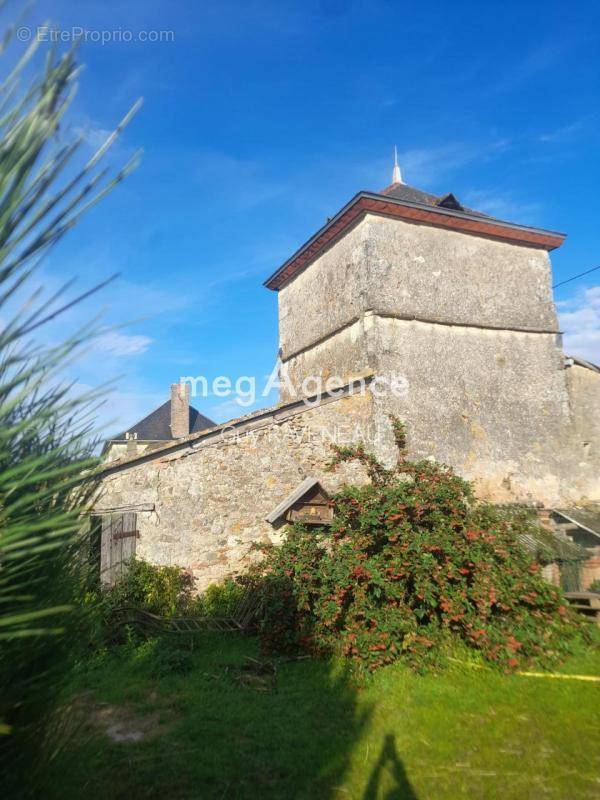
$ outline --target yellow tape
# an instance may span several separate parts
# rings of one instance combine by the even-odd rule
[[[594,682],[600,682],[600,676],[572,675],[568,674],[550,673],[526,672],[517,672],[516,674],[521,676],[534,677],[550,678],[572,680],[578,680]]]
[[[579,680],[591,682],[600,682],[600,676],[575,675],[555,673],[532,672],[518,671],[513,674],[521,676],[530,677],[548,678],[570,680]],[[491,671],[491,668],[485,665],[468,662],[463,661],[452,657],[448,657],[448,660],[469,667]]]

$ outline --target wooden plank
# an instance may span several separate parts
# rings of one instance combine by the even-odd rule
[[[100,565],[100,579],[102,585],[110,585],[111,575],[110,576],[111,558],[111,542],[112,522],[111,517],[102,517],[101,542]]]
[[[101,517],[102,530],[101,535],[100,574],[102,586],[112,586],[126,572],[128,562],[136,553],[136,541],[139,535],[137,528],[137,514],[132,512],[126,512],[121,514],[105,515]]]
[[[137,530],[137,515],[132,512],[125,512],[122,517],[121,556],[120,575],[123,575],[127,569],[128,563],[135,554],[136,550]]]
[[[111,558],[110,569],[111,585],[115,584],[120,576],[120,567],[122,560],[122,540],[119,538],[115,538],[115,534],[123,533],[123,519],[122,515],[116,515],[111,517]]]
[[[151,512],[155,510],[155,503],[143,503],[141,504],[130,504],[123,506],[112,507],[97,509],[93,509],[92,514],[99,516],[110,515],[116,513],[123,513],[128,511],[141,512]]]
[[[578,603],[587,607],[599,610],[600,612],[600,594],[589,592],[566,592],[565,595],[566,599],[572,604]]]

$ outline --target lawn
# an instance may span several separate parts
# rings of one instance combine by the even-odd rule
[[[600,797],[600,750],[596,745],[600,722],[600,683],[505,675],[452,662],[438,674],[418,675],[399,665],[384,668],[366,681],[358,681],[342,663],[306,660],[278,662],[274,676],[247,658],[261,659],[256,640],[231,634],[207,635],[198,642],[192,656],[180,663],[153,642],[137,648],[118,648],[78,669],[68,691],[77,725],[56,765],[57,797],[114,800],[201,798],[224,800],[236,798],[330,798],[450,800],[473,798],[589,800]],[[597,646],[571,658],[560,672],[600,676],[600,652]]]

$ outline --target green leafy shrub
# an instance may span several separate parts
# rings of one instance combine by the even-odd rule
[[[244,591],[244,587],[238,582],[228,579],[218,584],[212,584],[198,597],[197,613],[205,616],[214,617],[229,617],[233,616],[242,598]]]
[[[589,591],[592,592],[600,593],[600,579],[596,579],[589,587]]]
[[[92,608],[97,607],[102,626],[109,632],[123,609],[130,607],[146,611],[161,617],[182,616],[194,613],[193,576],[180,567],[170,566],[156,566],[142,560],[133,558],[129,563],[128,569],[113,587],[101,590],[89,599]]]
[[[113,587],[96,591],[86,596],[86,604],[89,610],[88,627],[95,631],[90,637],[98,650],[108,642],[116,644],[128,641],[133,644],[152,635],[152,630],[132,624],[129,619],[129,609],[146,611],[160,617],[180,616],[199,617],[233,617],[246,590],[242,583],[229,579],[219,584],[210,585],[201,595],[195,595],[192,575],[181,567],[156,566],[136,558],[130,560],[128,570]]]
[[[447,467],[427,461],[411,462],[404,458],[404,430],[400,423],[393,421],[401,456],[397,468],[386,469],[361,447],[337,449],[332,465],[354,458],[365,464],[373,483],[363,487],[347,487],[334,498],[335,518],[330,530],[318,534],[299,525],[292,526],[283,545],[265,548],[265,557],[248,575],[262,596],[264,612],[261,624],[262,645],[269,651],[307,650],[318,653],[339,653],[358,660],[371,670],[402,657],[416,667],[433,662],[449,643],[460,643],[479,652],[484,659],[511,670],[531,663],[550,664],[564,653],[578,626],[557,589],[542,578],[540,568],[521,541],[542,533],[532,513],[475,502],[471,486]]]

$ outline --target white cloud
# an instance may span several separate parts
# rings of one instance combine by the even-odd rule
[[[427,148],[420,148],[404,151],[399,154],[399,160],[404,178],[408,184],[418,186],[428,186],[438,182],[452,172],[459,170],[474,162],[482,163],[498,156],[507,150],[511,144],[508,139],[496,138],[491,141],[478,144],[463,142],[451,142],[439,147]]]
[[[256,161],[239,158],[231,154],[215,151],[204,151],[196,154],[192,167],[204,191],[213,198],[227,196],[229,204],[234,203],[236,208],[246,210],[254,208],[266,202],[272,202],[284,193],[286,186],[279,178],[272,178],[266,173],[264,165]]]
[[[100,351],[109,353],[118,357],[123,357],[140,355],[146,352],[153,340],[149,337],[142,335],[129,335],[121,333],[117,331],[110,331],[99,336],[95,341],[95,349]]]
[[[567,355],[577,356],[596,364],[600,364],[600,286],[595,286],[584,290],[574,297],[562,302],[557,303],[560,325],[564,332],[564,350]]]
[[[77,136],[81,136],[85,142],[94,151],[98,150],[107,140],[112,135],[113,131],[109,129],[100,127],[88,127],[76,126],[73,131]]]
[[[119,110],[120,116],[109,122],[115,126],[111,128],[105,126],[86,115],[75,114],[72,130],[75,136],[82,138],[85,146],[94,153],[99,150],[116,131],[124,112],[128,110],[127,106]],[[111,158],[115,156],[120,160],[128,160],[134,153],[136,148],[126,142],[127,127],[117,134],[109,147]]]
[[[584,126],[584,120],[579,120],[573,123],[556,129],[552,131],[548,131],[539,135],[538,140],[544,143],[559,143],[570,140],[574,138],[581,133]]]
[[[543,204],[535,202],[523,202],[517,199],[514,195],[503,193],[501,189],[488,189],[484,190],[470,190],[463,199],[466,206],[501,219],[516,221],[523,224],[535,224],[539,218]]]
[[[78,398],[90,401],[93,407],[93,435],[103,441],[128,429],[138,421],[146,416],[168,399],[168,392],[162,393],[141,390],[137,391],[128,391],[126,387],[101,390],[94,384],[81,381],[73,381],[69,389],[69,394],[73,399]],[[95,399],[91,400],[92,394]]]

